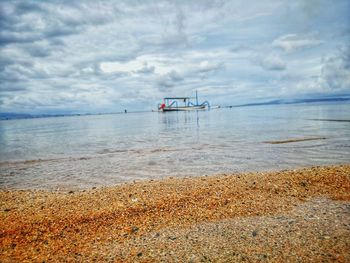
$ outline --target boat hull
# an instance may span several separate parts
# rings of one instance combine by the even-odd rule
[[[195,106],[179,107],[166,107],[161,110],[165,112],[170,111],[188,111],[199,110],[203,110],[205,109],[205,105],[201,105],[199,106]]]

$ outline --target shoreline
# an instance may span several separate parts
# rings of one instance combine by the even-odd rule
[[[42,183],[40,186],[26,185],[15,186],[15,183],[0,185],[0,192],[17,191],[52,193],[79,193],[94,190],[108,189],[137,183],[147,183],[157,181],[171,180],[174,179],[179,180],[194,179],[227,175],[234,176],[242,174],[252,174],[250,173],[258,174],[275,173],[287,171],[291,171],[307,169],[311,169],[315,167],[330,167],[348,165],[346,162],[334,162],[323,164],[290,166],[284,167],[274,167],[264,168],[235,170],[231,172],[226,171],[224,172],[218,172],[197,174],[177,175],[157,175],[157,177],[149,177],[123,178],[114,182],[101,184],[102,183],[87,183],[77,184],[73,182],[73,184],[64,183],[62,184],[58,182],[56,183],[45,184],[45,188]],[[37,160],[30,160],[11,163],[7,162],[3,163],[0,162],[0,168],[5,165],[31,164],[38,162],[54,162],[62,160],[60,159],[49,159],[47,160],[39,159]],[[76,159],[73,158],[67,161],[86,160],[90,159],[87,157],[80,157]]]
[[[261,172],[194,177],[172,178],[137,182],[76,192],[52,192],[40,190],[0,190],[0,261],[81,261],[92,260],[113,262],[156,261],[245,261],[284,261],[288,259],[304,261],[350,261],[350,164],[268,172]]]

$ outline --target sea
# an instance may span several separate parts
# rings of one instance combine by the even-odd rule
[[[350,163],[350,102],[334,103],[316,103],[238,107],[213,109],[204,111],[178,112],[153,112],[37,118],[0,121],[0,189],[36,189],[62,191],[115,185],[127,182],[174,177],[202,176],[218,174],[291,169],[314,166]]]

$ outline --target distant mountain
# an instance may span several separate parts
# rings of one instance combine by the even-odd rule
[[[31,114],[18,113],[0,113],[0,120],[18,119],[34,118],[33,117]]]
[[[238,105],[226,106],[227,107],[241,107],[256,106],[271,105],[290,104],[312,103],[319,102],[333,102],[346,101],[350,101],[350,98],[338,97],[334,97],[336,98],[319,98],[303,99],[299,99],[279,100],[274,100],[265,102],[253,103],[242,104]]]
[[[294,99],[287,99],[273,100],[265,102],[260,102],[243,104],[227,106],[220,106],[223,108],[241,107],[258,106],[269,105],[292,104],[310,103],[323,102],[339,102],[350,101],[350,97],[335,97],[331,98],[316,98]],[[37,114],[15,113],[10,112],[4,113],[0,113],[0,120],[23,119],[36,118],[53,117],[76,116],[94,115],[109,114],[118,114],[125,113],[124,112],[104,113],[98,113],[94,114],[90,113],[80,114]],[[144,111],[136,111],[129,113],[146,112]]]
[[[16,113],[0,113],[0,120],[4,120],[19,119],[24,119],[37,118],[54,117],[73,116],[77,116],[81,114],[34,114]]]
[[[344,97],[339,98],[335,97],[336,98],[323,98],[305,99],[299,99],[288,102],[287,100],[284,104],[289,104],[306,103],[323,102],[329,102],[346,101],[350,101],[350,98],[342,98]]]

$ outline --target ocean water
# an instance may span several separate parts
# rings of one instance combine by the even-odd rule
[[[29,119],[0,121],[0,189],[41,189],[54,190],[83,189],[107,185],[108,186],[136,180],[183,176],[198,176],[222,173],[275,170],[344,163],[350,163],[350,103],[329,103],[318,104],[277,105],[215,109],[208,111],[178,112],[160,113],[156,112]],[[270,144],[265,141],[296,139],[319,138],[320,139],[279,144]]]

